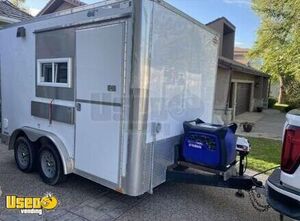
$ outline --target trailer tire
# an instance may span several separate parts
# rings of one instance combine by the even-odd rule
[[[33,143],[26,137],[24,136],[19,136],[14,143],[14,155],[16,164],[19,170],[21,170],[23,172],[28,173],[32,172],[35,168],[36,160],[36,150]]]
[[[49,185],[55,185],[61,183],[65,178],[62,162],[59,154],[55,146],[51,143],[47,142],[48,143],[43,143],[41,148],[39,152],[39,172],[40,176],[44,183],[48,184]]]

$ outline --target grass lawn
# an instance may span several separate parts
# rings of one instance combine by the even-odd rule
[[[249,141],[251,145],[251,151],[249,155],[248,156],[248,168],[257,171],[261,172],[268,169],[276,166],[280,164],[281,152],[281,145],[282,147],[281,141],[271,140],[272,139],[258,138],[247,138]]]
[[[287,113],[287,108],[290,106],[286,104],[281,104],[277,103],[274,105],[274,109],[276,109],[282,112],[286,111]]]

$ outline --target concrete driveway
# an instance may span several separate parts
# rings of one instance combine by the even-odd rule
[[[17,170],[14,162],[13,151],[8,151],[6,146],[0,144],[0,185],[3,193],[0,199],[0,220],[4,221],[48,220],[75,221],[86,220],[84,221],[105,220],[126,220],[130,221],[151,220],[170,220],[174,221],[178,220],[227,221],[240,221],[238,220],[248,221],[257,220],[272,221],[279,220],[279,215],[272,210],[264,213],[257,212],[251,205],[247,194],[243,200],[234,196],[235,191],[194,185],[177,184],[167,183],[156,188],[153,195],[148,194],[138,197],[130,197],[115,192],[95,183],[75,175],[69,176],[67,181],[62,184],[55,187],[49,186],[41,182],[37,173],[25,174]],[[60,202],[58,207],[55,211],[45,212],[42,216],[36,215],[20,214],[20,211],[13,211],[5,209],[5,196],[9,194],[20,196],[41,196],[48,192],[50,192],[56,195]]]
[[[267,109],[269,110],[265,110],[261,113],[253,112],[247,112],[237,116],[235,121],[239,124],[245,122],[249,122],[254,123],[254,126],[252,132],[248,133],[243,132],[241,125],[240,127],[239,127],[237,132],[239,135],[253,137],[259,137],[272,139],[281,140],[283,131],[284,124],[286,120],[286,114],[274,109]]]

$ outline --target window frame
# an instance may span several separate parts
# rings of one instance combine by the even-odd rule
[[[71,88],[72,82],[72,58],[50,58],[48,59],[37,59],[37,85],[39,86],[58,87],[67,88]],[[59,83],[55,82],[55,63],[67,63],[67,69],[68,67],[67,76],[67,83]],[[44,63],[51,63],[52,65],[52,82],[42,82],[41,80],[42,68],[42,64],[46,64]]]

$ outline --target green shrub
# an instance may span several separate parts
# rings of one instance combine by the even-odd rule
[[[285,112],[288,112],[299,107],[300,106],[298,106],[295,104],[290,104],[289,106],[285,108]]]
[[[280,104],[276,103],[274,106],[274,109],[278,110],[284,113],[286,113],[294,109],[298,108],[300,107],[294,104]]]
[[[277,100],[273,98],[269,98],[268,101],[268,108],[274,108],[274,106],[277,102]]]
[[[295,109],[300,107],[300,80],[296,78],[292,78],[287,81],[286,95],[287,95],[286,99],[286,103],[290,106],[287,110]]]
[[[281,104],[277,103],[274,105],[274,109],[278,110],[282,112],[286,112],[286,111],[289,107],[289,105],[285,104]]]

